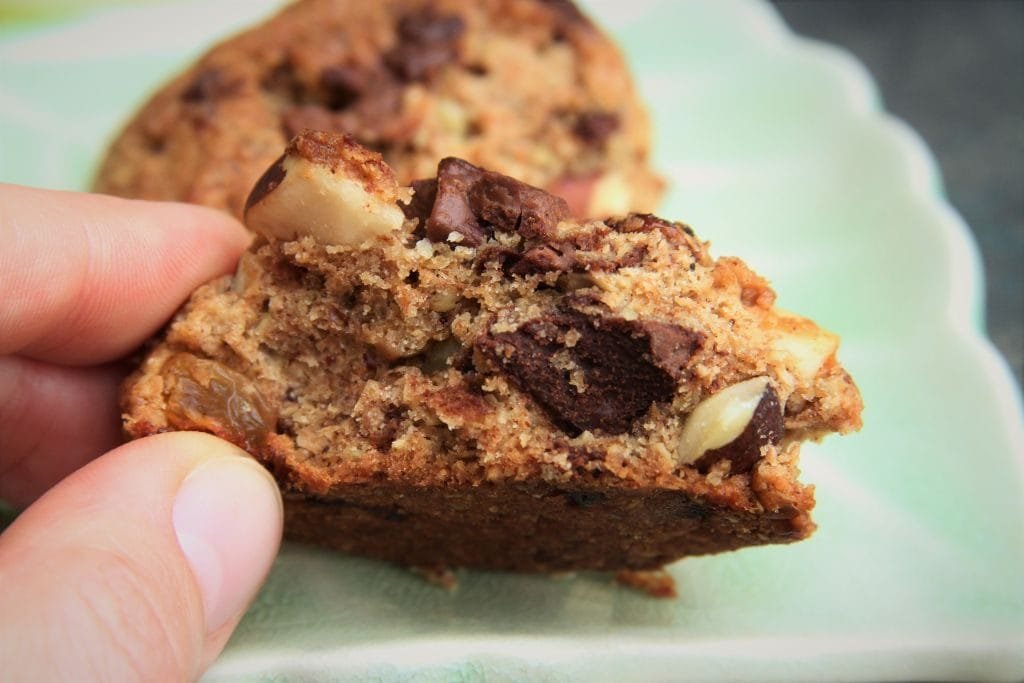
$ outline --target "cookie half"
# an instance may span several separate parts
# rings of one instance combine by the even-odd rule
[[[432,175],[440,158],[456,156],[564,195],[577,215],[602,215],[655,209],[663,184],[649,166],[649,124],[621,55],[610,39],[568,0],[372,0],[301,0],[262,25],[220,44],[158,93],[138,113],[111,146],[95,181],[96,191],[134,198],[187,201],[226,209],[240,216],[250,187],[291,138],[307,128],[344,132],[382,154],[402,185]]]
[[[442,159],[433,178],[402,188],[381,157],[344,136],[313,132],[298,137],[260,180],[249,199],[245,220],[259,236],[234,273],[198,289],[124,388],[126,430],[133,438],[170,430],[206,430],[242,446],[274,472],[285,494],[289,537],[414,566],[459,566],[526,571],[652,569],[683,556],[803,539],[812,532],[813,491],[797,481],[800,442],[860,428],[861,396],[836,357],[837,337],[775,306],[775,295],[766,281],[735,258],[714,259],[688,226],[643,213],[589,222],[572,219],[564,199],[457,158]]]

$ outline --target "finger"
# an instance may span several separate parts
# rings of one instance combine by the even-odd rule
[[[0,357],[0,499],[19,507],[26,506],[57,482],[100,454],[115,447],[122,441],[118,405],[119,386],[125,372],[113,365],[84,368],[62,367],[15,356]]]
[[[124,445],[84,467],[52,489],[24,512],[0,538],[0,650],[5,677],[14,680],[194,680],[216,655],[266,575],[279,544],[282,524],[280,495],[271,477],[254,461],[225,442],[204,434],[177,433],[154,436]]]
[[[70,364],[95,363],[113,359],[133,349],[162,325],[197,286],[232,269],[250,236],[234,219],[220,212],[188,205],[124,200],[97,195],[40,190],[0,184],[0,292],[0,354],[20,353],[38,359]]]

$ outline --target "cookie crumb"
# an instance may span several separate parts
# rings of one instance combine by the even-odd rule
[[[616,573],[615,580],[618,584],[647,593],[650,597],[671,599],[678,596],[674,577],[663,568],[654,570],[622,570]]]

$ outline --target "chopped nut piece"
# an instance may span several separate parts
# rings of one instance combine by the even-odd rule
[[[306,132],[293,139],[286,152],[258,181],[247,202],[244,219],[251,230],[268,237],[289,241],[307,235],[325,244],[356,246],[398,232],[405,218],[398,205],[399,189],[392,173],[380,156],[359,146],[348,136],[322,132]]]
[[[839,344],[839,337],[820,328],[811,321],[776,308],[779,317],[776,329],[777,337],[772,341],[772,361],[789,366],[802,380],[812,380],[830,361],[834,363]]]
[[[761,447],[769,443],[778,443],[783,434],[781,407],[774,389],[770,386],[768,377],[761,376],[746,380],[722,390],[701,402],[687,418],[677,450],[677,459],[680,464],[695,464],[702,472],[721,459],[731,460],[733,473],[750,470],[760,456]]]

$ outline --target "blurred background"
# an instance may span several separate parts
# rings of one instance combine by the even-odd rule
[[[862,61],[876,80],[886,109],[909,123],[923,137],[936,156],[944,177],[947,196],[969,224],[981,249],[987,281],[986,320],[990,336],[1007,359],[1019,384],[1024,385],[1024,0],[774,0],[775,7],[795,32],[844,47]]]

